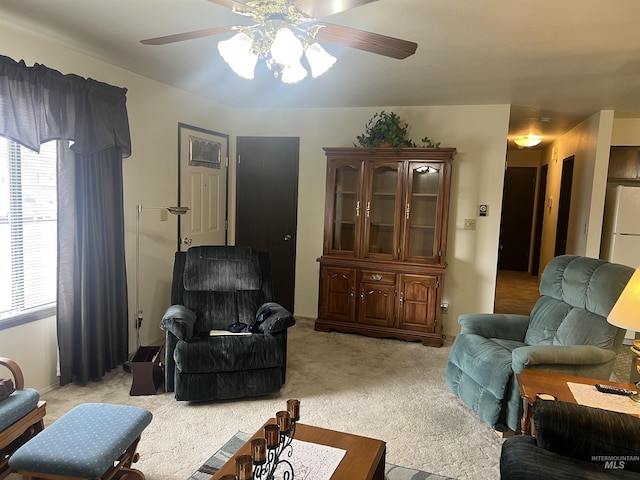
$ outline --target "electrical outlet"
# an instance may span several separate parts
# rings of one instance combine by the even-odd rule
[[[464,229],[467,230],[476,230],[476,219],[465,219],[464,222]]]

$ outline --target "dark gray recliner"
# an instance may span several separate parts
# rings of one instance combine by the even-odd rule
[[[542,275],[540,286],[541,297],[534,306],[530,315],[500,314],[469,314],[460,316],[461,331],[452,345],[445,371],[446,385],[489,426],[500,431],[513,430],[518,432],[523,409],[516,374],[527,368],[605,380],[609,378],[626,331],[607,323],[606,318],[633,273],[633,268],[587,257],[564,255],[555,258],[548,264]]]
[[[175,257],[172,288],[172,305],[164,315],[160,326],[166,333],[166,390],[175,392],[176,400],[203,401],[229,399],[277,393],[286,379],[287,329],[296,323],[291,313],[274,301],[268,254],[248,247],[224,246],[200,246],[191,248],[186,252],[177,252]],[[228,330],[229,326],[239,322],[244,323],[255,332],[250,335],[210,336],[210,330]],[[258,329],[256,318],[262,320]]]
[[[548,478],[556,480],[589,479],[631,479],[640,480],[640,419],[627,414],[557,401],[545,401],[537,400],[532,407],[536,436],[520,435],[510,437],[502,444],[500,463],[500,480],[536,480]]]

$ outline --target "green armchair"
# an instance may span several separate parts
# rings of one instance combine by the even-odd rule
[[[633,273],[633,268],[585,257],[562,255],[549,262],[542,275],[540,286],[541,296],[528,316],[511,314],[469,314],[460,316],[461,333],[457,336],[452,346],[446,367],[445,380],[448,388],[476,413],[489,426],[499,431],[513,430],[519,432],[522,406],[515,374],[529,368],[605,380],[609,378],[626,331],[607,323],[606,318]]]

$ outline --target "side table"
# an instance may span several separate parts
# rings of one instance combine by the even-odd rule
[[[593,385],[600,383],[619,387],[632,390],[636,390],[636,385],[624,383],[607,381],[589,378],[573,376],[530,369],[526,369],[517,374],[517,379],[524,412],[521,421],[521,433],[525,435],[531,435],[535,434],[531,419],[532,417],[531,408],[537,396],[542,394],[551,395],[556,400],[571,403],[577,403],[567,383],[568,382],[589,385]]]
[[[162,383],[163,377],[163,372],[160,363],[160,354],[162,350],[163,346],[140,346],[131,361],[131,367],[133,379],[130,391],[130,396],[149,395],[154,395]]]

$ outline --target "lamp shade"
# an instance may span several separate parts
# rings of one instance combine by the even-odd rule
[[[636,270],[624,289],[613,308],[607,317],[607,321],[611,324],[624,329],[635,331],[640,331],[640,266]]]

